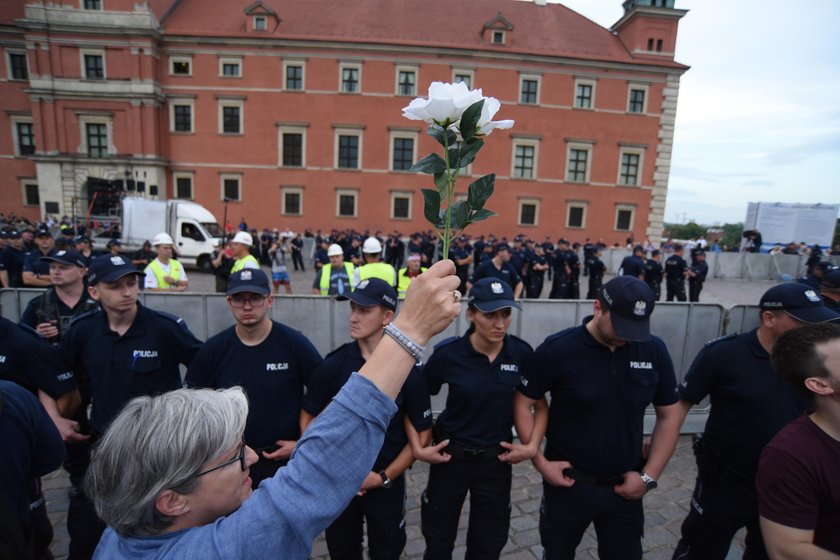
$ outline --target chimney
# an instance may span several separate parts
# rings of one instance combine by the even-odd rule
[[[538,6],[546,6],[547,4],[547,0],[534,0],[534,3]]]

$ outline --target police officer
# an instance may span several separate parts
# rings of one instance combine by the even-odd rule
[[[822,279],[821,284],[821,295],[824,305],[831,310],[840,313],[840,269],[833,269],[826,273]]]
[[[166,233],[159,233],[153,238],[152,243],[156,253],[156,258],[149,263],[145,270],[145,276],[144,289],[152,291],[183,292],[188,288],[188,279],[183,266],[178,260],[173,257],[174,251],[174,240]]]
[[[544,281],[545,273],[550,267],[543,248],[540,244],[535,244],[527,265],[529,269],[528,277],[531,282],[526,287],[526,297],[530,299],[535,299],[541,296],[544,285]]]
[[[589,273],[588,264],[590,260],[594,255],[596,248],[595,244],[591,242],[590,238],[586,238],[583,247],[583,276],[587,276]]]
[[[659,301],[661,294],[661,284],[664,271],[661,264],[661,252],[655,248],[651,253],[651,258],[647,259],[645,264],[644,281],[651,289],[655,295],[655,301]]]
[[[587,527],[594,522],[598,538],[599,557],[604,560],[632,560],[642,558],[641,537],[645,521],[641,498],[657,486],[657,479],[674,451],[679,434],[680,420],[675,391],[676,381],[672,363],[664,343],[650,334],[649,319],[655,305],[653,293],[640,279],[622,275],[607,283],[594,304],[594,316],[586,317],[583,325],[565,330],[547,338],[527,363],[515,399],[516,432],[537,435],[530,409],[549,390],[552,395],[546,449],[533,458],[534,465],[543,477],[543,500],[540,509],[540,534],[546,560],[571,559]],[[643,424],[646,407],[653,402],[657,417],[649,452],[645,459],[642,454]]]
[[[802,413],[806,403],[772,368],[769,354],[775,342],[782,333],[809,323],[837,321],[840,316],[824,307],[820,299],[808,286],[797,283],[784,283],[767,290],[760,299],[760,323],[757,328],[739,335],[730,335],[707,343],[696,357],[679,388],[681,418],[685,418],[691,407],[710,396],[711,408],[702,439],[696,448],[698,475],[688,514],[681,528],[681,538],[673,556],[674,560],[693,559],[713,560],[726,558],[734,534],[742,527],[747,527],[745,559],[767,559],[759,525],[755,480],[761,451],[779,430]]]
[[[236,386],[242,386],[249,398],[249,411],[244,434],[246,444],[257,452],[261,459],[251,467],[252,488],[257,488],[261,481],[274,475],[288,460],[300,435],[299,419],[304,389],[309,383],[311,373],[321,362],[321,357],[310,341],[299,332],[271,319],[269,314],[274,300],[266,273],[257,269],[244,269],[231,275],[226,294],[229,307],[236,323],[207,340],[192,361],[185,380],[187,387],[226,388]]]
[[[23,282],[26,287],[47,287],[51,285],[50,276],[50,266],[49,262],[41,260],[41,257],[53,255],[56,252],[54,248],[54,240],[48,227],[43,225],[37,229],[36,242],[37,249],[27,255],[23,267]]]
[[[830,261],[822,261],[815,264],[812,272],[798,279],[799,282],[809,286],[818,293],[820,293],[822,280],[825,275],[828,271],[832,270],[833,266]]]
[[[24,263],[27,254],[24,250],[21,235],[17,230],[12,230],[7,232],[8,244],[0,255],[0,281],[4,288],[12,288],[23,287],[23,278],[22,276]]]
[[[551,290],[549,294],[549,299],[566,299],[568,292],[569,279],[571,274],[571,269],[568,262],[568,241],[561,238],[558,242],[557,246],[553,252],[551,261],[553,274]]]
[[[588,290],[586,298],[592,300],[597,298],[600,293],[602,288],[603,278],[606,268],[600,258],[601,254],[601,248],[596,245],[593,253],[588,262],[589,275]]]
[[[677,243],[674,249],[674,254],[665,261],[666,293],[666,301],[670,302],[676,300],[680,302],[685,302],[687,298],[685,292],[685,277],[687,273],[687,264],[683,257],[683,247]]]
[[[381,560],[397,560],[403,551],[406,541],[404,513],[405,509],[405,478],[402,474],[414,461],[404,426],[406,419],[426,442],[431,438],[431,405],[428,391],[418,369],[413,368],[395,401],[397,409],[387,428],[383,445],[357,495],[343,512],[326,530],[326,540],[331,560],[360,560],[362,556],[363,522],[367,522],[369,558]],[[312,375],[310,384],[303,402],[301,424],[304,428],[326,407],[355,371],[359,371],[381,340],[383,329],[393,319],[397,301],[397,292],[386,282],[376,277],[362,281],[352,293],[336,298],[340,300],[350,300],[350,335],[353,340],[330,353]]]
[[[126,258],[106,254],[92,259],[88,274],[88,293],[101,306],[77,318],[62,338],[61,347],[76,375],[83,378],[79,380],[83,393],[86,385],[93,395],[90,413],[91,445],[104,432],[111,420],[129,400],[137,396],[161,393],[182,387],[179,364],[189,365],[201,344],[179,317],[144,307],[138,301],[142,273]],[[70,559],[90,558],[104,529],[104,524],[97,518],[93,505],[84,494],[81,484],[89,461],[83,457],[73,467],[69,477],[73,486],[68,514],[68,531],[70,535]]]
[[[474,262],[472,249],[467,242],[467,238],[462,235],[457,238],[455,245],[451,247],[449,256],[456,266],[456,274],[462,282],[458,289],[462,294],[466,292],[470,265]]]
[[[88,267],[93,256],[90,238],[82,235],[78,235],[73,240],[73,247],[82,257],[85,263],[85,266]]]
[[[21,317],[21,322],[35,329],[42,336],[54,344],[58,344],[74,318],[91,310],[96,307],[96,303],[87,292],[84,282],[84,278],[87,272],[86,265],[82,257],[77,251],[60,251],[50,256],[40,258],[49,264],[50,276],[52,287],[29,302]]]
[[[352,291],[352,279],[354,275],[354,265],[344,260],[345,253],[339,244],[334,243],[329,246],[327,253],[329,259],[329,263],[322,266],[317,274],[312,287],[312,293],[316,295],[341,295],[348,291]]]
[[[688,268],[689,291],[689,302],[698,302],[700,293],[708,273],[708,265],[705,261],[705,252],[700,250],[695,253],[695,262]]]
[[[637,244],[633,249],[633,254],[625,257],[620,265],[621,275],[644,279],[645,267],[646,262],[644,258],[645,252],[644,248]]]
[[[470,278],[467,284],[467,289],[472,289],[473,285],[483,278],[495,278],[501,280],[509,285],[513,291],[515,299],[519,298],[524,287],[518,271],[510,264],[511,254],[510,246],[507,243],[501,242],[494,247],[494,253],[493,257],[478,267]]]
[[[528,458],[536,452],[536,447],[511,443],[513,391],[520,384],[520,368],[533,351],[527,343],[508,334],[512,318],[512,308],[517,307],[510,286],[498,278],[479,279],[471,289],[467,314],[471,326],[465,335],[439,343],[424,369],[431,393],[438,394],[443,384],[449,385],[446,406],[438,418],[433,435],[437,446],[418,451],[418,458],[430,462],[428,485],[422,497],[421,510],[422,530],[426,543],[425,560],[451,559],[462,505],[469,490],[470,494],[470,518],[467,533],[467,559],[489,559],[498,558],[507,540],[510,517],[511,464]]]
[[[353,280],[352,284],[356,286],[363,280],[370,278],[379,278],[393,286],[397,286],[396,272],[391,265],[380,261],[382,253],[382,246],[379,240],[373,237],[368,237],[363,244],[364,264],[358,267],[354,270]]]

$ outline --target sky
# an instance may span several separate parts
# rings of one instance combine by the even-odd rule
[[[676,60],[691,67],[681,78],[672,162],[665,216],[667,222],[694,222],[711,225],[744,221],[748,202],[786,202],[840,204],[840,38],[835,30],[840,17],[840,0],[813,0],[806,2],[791,0],[676,0],[675,8],[689,10],[678,26]],[[621,0],[556,0],[608,29],[623,15]]]

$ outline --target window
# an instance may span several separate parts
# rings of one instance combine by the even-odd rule
[[[359,169],[361,166],[361,133],[354,130],[340,129],[336,129],[335,167],[342,169]]]
[[[22,183],[23,187],[24,205],[29,206],[40,206],[40,200],[38,184],[30,181],[25,181]]]
[[[472,89],[472,85],[474,80],[474,75],[473,71],[469,70],[453,70],[453,83],[463,82],[467,87],[468,89]]]
[[[594,97],[595,83],[590,81],[583,81],[577,80],[575,86],[576,90],[574,102],[574,107],[577,108],[590,109],[594,107]]]
[[[254,16],[253,22],[253,26],[254,30],[259,31],[263,31],[267,30],[267,20],[265,16]]]
[[[633,113],[646,113],[646,88],[638,87],[631,87],[629,91],[628,102],[628,112]]]
[[[192,61],[191,57],[170,57],[170,75],[179,76],[192,76]]]
[[[283,133],[282,156],[282,165],[285,167],[303,167],[303,134],[299,133]]]
[[[13,132],[15,140],[15,156],[28,156],[35,154],[35,145],[34,128],[31,117],[12,117]]]
[[[520,199],[519,202],[518,225],[523,226],[534,226],[538,225],[538,219],[539,201],[531,199]]]
[[[392,136],[392,165],[391,169],[395,171],[406,171],[410,169],[414,162],[415,158],[415,136],[408,137],[404,135],[399,136]]]
[[[28,80],[28,68],[27,57],[25,53],[12,52],[8,52],[8,66],[9,70],[8,74],[10,80]]]
[[[648,38],[647,45],[647,50],[652,52],[654,49],[654,39],[652,38]]]
[[[412,197],[410,193],[402,192],[396,192],[391,195],[391,219],[406,220],[411,219],[412,201]]]
[[[534,179],[536,175],[536,142],[524,143],[521,141],[515,141],[514,146],[512,178]]]
[[[585,228],[585,223],[587,204],[585,203],[569,203],[567,206],[567,215],[566,228]]]
[[[615,229],[619,231],[632,231],[635,208],[631,206],[617,206]]]
[[[338,217],[355,217],[357,208],[357,191],[353,190],[337,190],[337,208],[336,212]]]
[[[527,104],[534,104],[538,103],[538,93],[539,79],[535,77],[520,77],[520,103]]]
[[[83,78],[90,80],[101,80],[105,79],[105,58],[103,53],[92,53],[83,51],[82,56]]]
[[[237,174],[221,174],[222,201],[241,201],[241,176]]]
[[[219,134],[244,134],[244,100],[222,99],[219,102],[218,116],[219,114]]]
[[[101,0],[83,0],[82,5],[83,9],[88,10],[102,10],[102,5]]]
[[[575,182],[584,183],[589,181],[589,164],[591,147],[575,145],[570,145],[568,151],[567,171],[566,178],[568,182]]]
[[[242,77],[242,60],[239,58],[219,58],[219,72],[221,77],[232,78],[238,78]]]
[[[85,123],[87,152],[89,157],[98,158],[108,156],[108,142],[107,125],[102,123]]]
[[[658,52],[662,52],[663,50],[663,40],[661,39],[657,39],[656,44],[656,51]]]
[[[492,43],[495,44],[504,44],[505,42],[505,33],[502,31],[493,31],[492,34]]]
[[[300,187],[282,187],[282,214],[287,215],[294,215],[298,216],[303,214],[302,205],[302,199],[303,189]]]
[[[284,63],[285,71],[285,82],[284,89],[288,91],[304,91],[304,67],[302,63]]]
[[[359,93],[361,90],[360,80],[361,82],[361,67],[358,65],[348,65],[344,64],[340,66],[340,78],[341,82],[340,87],[340,91],[344,93]]]
[[[397,95],[414,96],[416,95],[416,86],[417,74],[416,70],[413,69],[397,68]]]
[[[170,105],[170,130],[173,132],[181,132],[190,133],[194,132],[194,125],[193,114],[194,104],[193,100],[172,99]]]
[[[638,186],[640,182],[641,153],[622,150],[621,155],[619,177],[619,185]]]
[[[193,186],[193,175],[189,173],[178,173],[173,174],[174,182],[174,198],[181,199],[194,199]]]

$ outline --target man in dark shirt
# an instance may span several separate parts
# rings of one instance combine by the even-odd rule
[[[551,259],[550,257],[551,267],[550,272],[553,272],[552,279],[552,286],[549,295],[549,299],[566,299],[568,295],[568,288],[571,271],[568,261],[568,241],[561,238],[553,252]]]
[[[23,268],[27,253],[23,250],[23,242],[20,234],[17,230],[12,230],[7,233],[8,240],[8,244],[0,255],[0,282],[4,288],[12,288],[23,287]]]
[[[659,301],[661,294],[661,285],[663,274],[663,269],[661,263],[661,252],[655,248],[651,253],[651,258],[646,260],[644,276],[645,283],[651,288],[655,295],[655,300]]]
[[[621,275],[635,277],[643,280],[645,271],[645,251],[642,246],[636,245],[633,250],[633,254],[624,258],[620,266]]]
[[[682,302],[686,302],[685,285],[685,277],[687,273],[687,264],[683,257],[683,247],[677,244],[674,249],[674,254],[665,261],[666,293],[666,301],[670,302],[676,300]]]
[[[689,302],[699,302],[699,296],[708,273],[708,265],[705,261],[705,251],[699,251],[695,253],[695,260],[688,270],[689,290]]]
[[[42,261],[41,257],[49,256],[55,253],[53,236],[49,229],[45,226],[41,226],[37,231],[36,241],[37,249],[29,254],[24,261],[23,274],[23,282],[26,287],[47,287],[51,285],[50,274],[50,263],[47,261]]]
[[[589,275],[588,288],[586,299],[595,300],[601,292],[603,279],[606,267],[600,258],[602,249],[597,245],[594,251],[588,262]]]
[[[472,285],[482,278],[489,277],[495,277],[504,281],[511,287],[514,292],[514,298],[519,299],[523,289],[523,284],[519,273],[510,265],[511,253],[510,246],[506,243],[498,243],[494,250],[494,256],[488,261],[478,267],[470,278],[467,284],[467,288],[471,289]]]
[[[698,475],[689,513],[682,526],[682,535],[673,558],[677,560],[697,559],[712,560],[725,558],[734,534],[742,527],[747,527],[745,558],[767,558],[760,534],[755,489],[755,477],[761,450],[779,430],[802,413],[805,403],[773,370],[770,364],[769,352],[781,334],[806,324],[839,320],[840,316],[826,309],[817,295],[806,286],[796,283],[784,283],[767,290],[760,300],[760,324],[757,329],[738,335],[730,335],[707,343],[695,359],[679,388],[681,420],[685,418],[692,406],[709,396],[711,409],[697,453]]]

